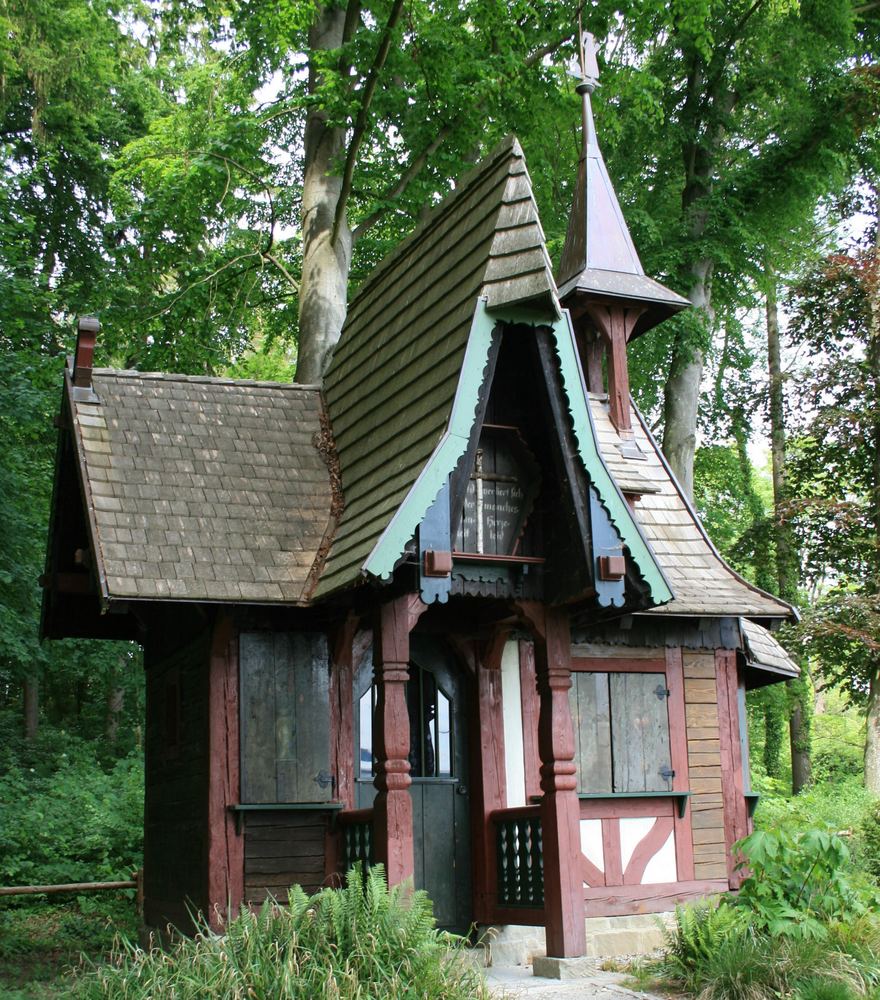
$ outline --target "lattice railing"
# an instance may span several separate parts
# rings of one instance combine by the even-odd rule
[[[374,860],[373,839],[373,813],[371,809],[343,813],[340,817],[340,822],[342,841],[342,856],[343,872],[347,872],[356,862],[361,862],[365,868],[373,864]]]
[[[544,881],[541,822],[536,810],[494,813],[496,840],[497,892],[498,906],[541,908],[544,904]]]

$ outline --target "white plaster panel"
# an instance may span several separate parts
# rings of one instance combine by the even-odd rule
[[[621,844],[621,858],[622,870],[625,872],[636,848],[640,842],[648,833],[656,821],[656,817],[639,817],[635,818],[623,818],[619,820]]]
[[[673,882],[677,881],[677,869],[674,832],[670,831],[668,838],[660,849],[650,860],[645,870],[641,884],[653,884]]]
[[[501,665],[503,725],[505,756],[506,801],[508,807],[525,806],[526,800],[522,708],[520,680],[519,646],[517,641],[511,640],[506,643],[502,652]]]
[[[587,859],[600,870],[604,872],[604,852],[601,819],[580,819],[580,828],[581,851]]]

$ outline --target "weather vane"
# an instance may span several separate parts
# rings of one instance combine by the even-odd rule
[[[580,93],[584,92],[591,94],[599,84],[599,71],[597,59],[598,46],[592,33],[583,31],[581,16],[579,13],[578,20],[578,40],[580,73],[581,79],[576,89]]]

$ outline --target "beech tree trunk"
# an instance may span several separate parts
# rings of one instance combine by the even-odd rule
[[[771,280],[766,299],[766,312],[769,378],[769,408],[774,509],[777,582],[780,596],[793,603],[797,597],[798,575],[797,548],[792,529],[786,491],[786,442],[784,418],[784,395],[775,276],[768,267]],[[797,794],[809,783],[811,776],[812,686],[803,661],[801,678],[786,682],[789,710],[789,735],[792,771],[792,793]]]
[[[304,176],[302,194],[302,223],[303,259],[299,301],[299,346],[296,381],[306,384],[316,384],[320,382],[341,332],[347,305],[347,286],[351,259],[352,239],[345,211],[334,234],[334,226],[342,187],[341,160],[345,151],[346,129],[329,124],[326,112],[316,104],[307,115],[304,140]],[[340,48],[346,29],[346,8],[327,3],[319,11],[309,34],[310,51],[317,52]],[[309,89],[313,94],[321,80],[312,60],[309,71]]]
[[[865,778],[866,787],[876,795],[880,795],[880,654],[875,652],[873,656],[866,713]],[[874,389],[873,399],[880,399],[880,298],[876,287],[869,290],[871,315],[867,357],[871,379]],[[880,538],[880,412],[875,406],[872,430],[872,480],[871,508],[875,540]],[[875,596],[880,594],[880,545],[876,545],[870,557],[869,574],[866,584],[868,593]],[[880,266],[880,190],[874,188],[875,231],[874,260],[875,276]]]
[[[39,682],[34,676],[24,681],[23,686],[23,726],[25,739],[32,740],[37,737],[39,726]]]
[[[701,349],[680,335],[675,342],[669,377],[664,388],[664,425],[663,450],[671,468],[688,499],[693,499],[693,474],[700,389],[704,366],[704,357]],[[714,320],[711,304],[711,273],[714,266],[710,260],[702,259],[695,263],[692,269],[693,281],[688,297],[695,308],[703,312],[710,327]]]

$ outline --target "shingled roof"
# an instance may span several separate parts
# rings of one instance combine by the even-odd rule
[[[522,149],[512,136],[500,144],[434,211],[431,217],[372,273],[351,302],[342,336],[325,379],[324,388],[342,475],[345,509],[315,596],[358,582],[364,564],[436,448],[448,424],[478,299],[482,297],[489,312],[516,306],[521,316],[531,310],[545,318],[558,316],[555,286]]]
[[[790,618],[795,614],[790,606],[747,582],[728,566],[710,540],[698,518],[686,500],[636,408],[632,408],[635,450],[630,439],[622,440],[610,419],[607,397],[591,393],[590,406],[602,453],[609,471],[625,492],[641,496],[635,507],[635,515],[673,590],[674,600],[643,613],[653,615],[744,616],[760,618]]]
[[[75,441],[81,465],[84,496],[92,526],[103,599],[156,599],[302,603],[306,598],[312,568],[331,519],[331,475],[324,454],[321,397],[317,387],[95,369],[90,393],[67,386]]]

